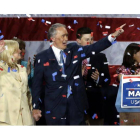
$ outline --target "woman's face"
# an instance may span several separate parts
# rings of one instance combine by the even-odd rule
[[[25,50],[26,49],[22,49],[20,53],[21,57],[21,60],[24,60]]]
[[[20,59],[21,59],[21,57],[20,53],[21,53],[20,49],[14,53],[13,56],[14,57],[16,61]]]
[[[134,55],[134,60],[139,63],[140,63],[140,51],[139,51],[135,54]]]

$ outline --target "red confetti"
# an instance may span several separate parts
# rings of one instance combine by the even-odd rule
[[[117,77],[118,75],[119,74],[114,74],[113,77]]]
[[[116,31],[120,30],[122,28],[119,27],[115,29],[117,30]]]
[[[45,66],[49,66],[49,62],[47,62],[43,65]]]
[[[98,118],[97,113],[95,117],[97,120]]]
[[[74,59],[78,58],[77,54],[76,56],[75,54]]]
[[[118,122],[114,122],[115,126],[117,123]]]
[[[82,36],[80,34],[77,35]]]
[[[22,68],[25,66],[21,65]]]
[[[28,18],[29,21],[33,20],[32,19],[32,17]]]
[[[103,35],[107,35],[109,33],[107,32],[102,32]]]
[[[133,119],[133,122],[135,122],[135,119]]]
[[[73,31],[75,30],[71,29],[69,30]]]
[[[103,21],[99,21],[100,25],[102,22]]]
[[[89,66],[86,67],[87,71],[88,70],[92,68]]]
[[[134,91],[134,89],[130,89],[128,90]]]
[[[120,122],[123,123],[123,121]]]
[[[46,26],[49,26],[47,25],[49,24],[45,23]]]
[[[93,36],[93,32],[91,32],[91,36]]]
[[[62,69],[62,67],[60,70],[61,73]]]
[[[1,71],[4,71],[2,70],[4,69],[0,68]]]
[[[22,55],[23,56],[26,54],[23,52]]]
[[[62,95],[62,97],[66,97],[66,95]]]
[[[130,79],[128,80],[132,83],[133,82],[132,79]]]
[[[56,119],[56,117],[51,117],[54,119]]]

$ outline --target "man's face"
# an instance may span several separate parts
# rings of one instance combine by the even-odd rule
[[[56,34],[53,38],[52,36],[53,45],[58,48],[63,50],[66,49],[67,45],[68,37],[68,33],[66,29],[67,28],[62,27],[58,27],[56,30]]]
[[[77,39],[77,41],[81,46],[85,46],[88,45],[93,44],[94,40],[93,41],[93,36],[90,35],[92,34],[83,34],[81,38],[82,39]]]

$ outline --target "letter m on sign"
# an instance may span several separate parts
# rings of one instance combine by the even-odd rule
[[[134,91],[128,91],[128,96],[131,96],[129,95],[135,96],[135,95]]]

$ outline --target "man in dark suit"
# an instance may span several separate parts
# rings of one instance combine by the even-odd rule
[[[88,106],[85,88],[81,72],[81,63],[85,58],[89,57],[94,53],[98,53],[103,50],[112,45],[111,43],[119,35],[124,32],[122,28],[124,25],[121,26],[119,30],[108,36],[102,39],[96,43],[88,46],[83,46],[85,47],[80,46],[75,43],[71,43],[67,45],[68,37],[68,33],[65,25],[58,23],[52,25],[49,29],[48,34],[48,38],[52,40],[53,44],[50,48],[40,53],[36,56],[35,65],[35,70],[32,90],[33,96],[33,110],[32,112],[35,119],[37,122],[41,116],[41,112],[39,109],[39,105],[40,101],[39,100],[42,88],[42,84],[43,78],[46,82],[45,91],[45,96],[44,100],[45,104],[45,113],[46,123],[49,125],[85,125],[84,117],[84,113]]]
[[[88,113],[86,122],[90,124],[91,125],[103,125],[104,123],[104,96],[102,92],[103,87],[108,86],[110,82],[110,78],[108,66],[107,61],[105,54],[101,53],[99,53],[83,60],[82,68],[83,68],[83,77],[86,82],[86,91],[88,99],[89,107],[89,108],[87,111]],[[76,37],[77,35],[77,41],[79,45],[84,46],[88,44],[93,44],[93,34],[92,30],[87,27],[82,27],[77,30],[77,32]],[[87,69],[89,65],[90,66],[91,66],[89,70]],[[85,66],[86,64],[86,68]]]

